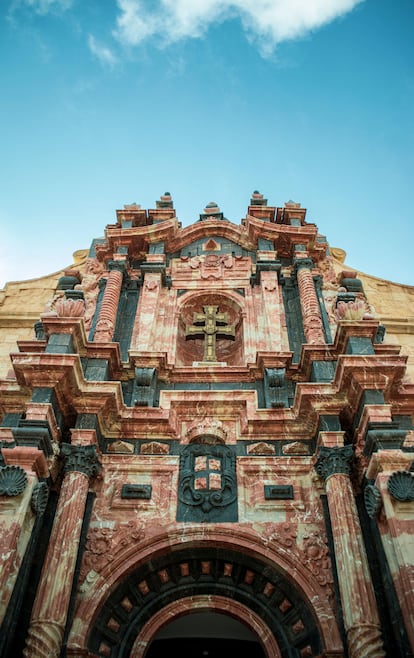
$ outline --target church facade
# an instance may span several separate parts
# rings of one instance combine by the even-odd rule
[[[346,267],[341,250],[331,248],[299,203],[288,202],[282,207],[272,206],[256,191],[239,226],[225,218],[217,204],[210,202],[192,225],[181,227],[169,193],[163,194],[153,210],[127,204],[87,252],[77,252],[73,265],[37,281],[9,283],[0,294],[0,529],[0,657],[153,658],[168,655],[218,658],[233,650],[247,651],[252,658],[392,658],[414,656],[414,331],[414,288],[379,280]]]

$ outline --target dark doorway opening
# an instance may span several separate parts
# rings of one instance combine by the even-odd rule
[[[265,658],[265,655],[259,643],[245,640],[227,639],[220,638],[216,639],[212,638],[175,638],[166,640],[155,640],[152,644],[145,658],[164,658],[167,656],[176,656],[180,658],[229,658],[233,655],[244,656],[248,656],[248,658]]]
[[[194,612],[178,618],[165,625],[156,636],[152,642],[145,658],[164,658],[169,655],[176,655],[182,658],[229,658],[233,655],[246,655],[250,658],[267,658],[256,636],[241,622],[225,614],[214,612]]]

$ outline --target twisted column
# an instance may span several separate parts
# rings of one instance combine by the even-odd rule
[[[99,471],[100,467],[95,445],[80,446],[64,444],[61,449],[65,461],[64,476],[57,509],[48,548],[34,605],[24,654],[25,658],[59,658],[64,633],[77,557],[82,525],[89,486],[89,479]]]
[[[295,262],[296,274],[297,278],[303,323],[305,337],[308,344],[325,344],[325,337],[322,318],[312,273],[313,263],[310,258],[298,258]]]
[[[319,475],[324,479],[331,522],[341,601],[348,648],[349,658],[382,658],[385,654],[382,641],[378,613],[360,526],[350,478],[350,468],[353,455],[353,446],[330,447],[322,446],[319,451],[316,469]]]
[[[112,268],[109,274],[100,308],[94,336],[94,342],[108,342],[112,340],[115,327],[119,300],[123,281],[123,272],[125,265],[123,262],[112,262],[111,265]]]

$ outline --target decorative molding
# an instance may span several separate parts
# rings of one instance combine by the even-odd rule
[[[64,459],[64,470],[65,474],[72,472],[81,472],[89,478],[96,476],[103,467],[99,461],[97,451],[95,445],[79,446],[75,446],[68,444],[62,444],[61,449],[61,454]]]
[[[353,456],[353,449],[352,445],[348,445],[341,447],[329,447],[323,446],[320,448],[315,468],[319,476],[325,480],[332,475],[341,474],[350,475],[351,467]]]
[[[414,474],[407,471],[397,471],[391,475],[388,480],[388,491],[395,500],[402,502],[407,502],[414,501]]]
[[[11,465],[9,466],[4,466],[0,467],[0,496],[6,495],[12,497],[19,495],[23,492],[27,485],[28,481],[26,473],[24,469],[15,465]]]

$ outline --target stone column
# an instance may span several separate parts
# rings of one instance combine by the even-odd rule
[[[320,438],[324,444],[319,449],[316,470],[325,481],[326,492],[333,536],[334,548],[348,649],[349,658],[382,658],[385,654],[382,641],[378,613],[354,497],[350,477],[350,468],[353,455],[353,448],[350,444],[344,447],[342,433],[330,432],[320,432]],[[336,447],[328,447],[326,443],[331,445],[336,443]]]
[[[122,261],[117,262],[115,261],[111,263],[111,270],[108,277],[100,308],[94,336],[94,342],[108,342],[112,340],[113,335],[115,328],[118,306],[123,279],[123,270],[126,264]]]
[[[64,458],[64,476],[57,509],[39,585],[32,613],[24,656],[28,658],[58,658],[65,629],[82,525],[89,486],[89,479],[99,472],[100,466],[95,445],[84,445],[62,444],[61,453]]]
[[[312,273],[313,263],[311,258],[295,258],[295,264],[302,315],[304,332],[307,344],[325,344],[325,338],[322,318]]]

